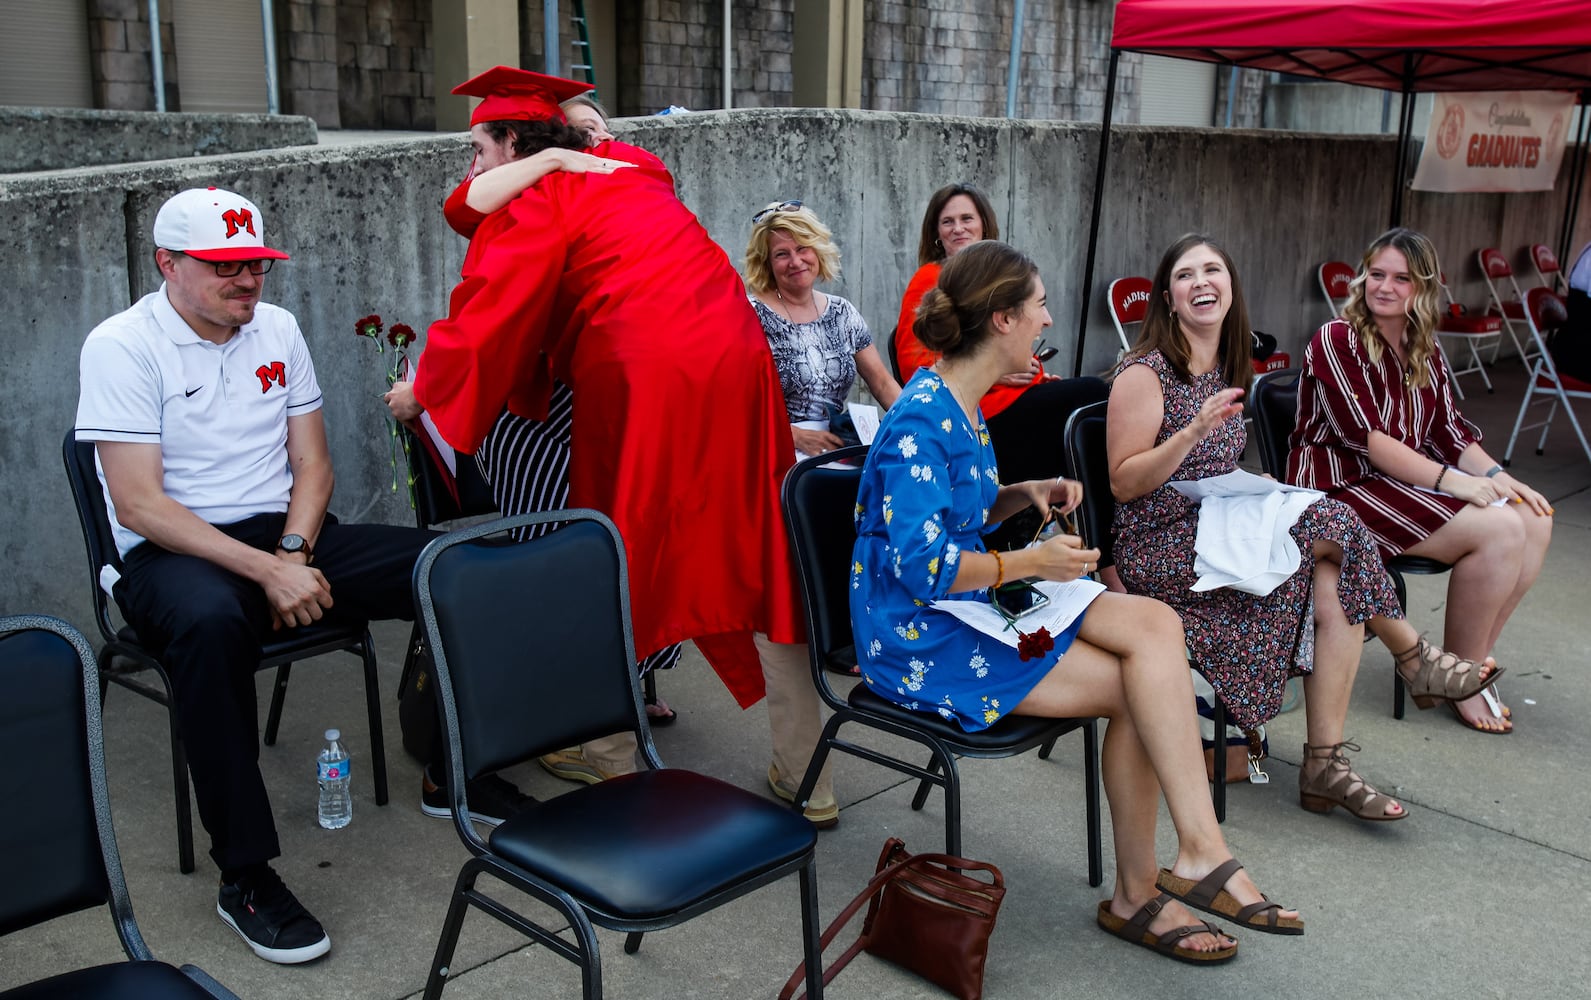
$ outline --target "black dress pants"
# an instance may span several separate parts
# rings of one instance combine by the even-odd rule
[[[200,820],[211,839],[210,856],[222,870],[270,860],[280,853],[270,803],[258,765],[259,737],[255,679],[263,643],[272,636],[270,606],[260,586],[204,559],[171,552],[145,541],[128,553],[113,595],[141,642],[165,666],[172,682],[179,731],[184,741]],[[418,555],[436,533],[413,528],[382,525],[339,525],[329,514],[315,545],[314,566],[327,578],[334,604],[322,620],[331,623],[414,617],[411,577]],[[217,528],[256,549],[273,552],[283,530],[286,514],[263,514]]]

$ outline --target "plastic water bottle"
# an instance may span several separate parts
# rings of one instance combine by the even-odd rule
[[[348,753],[340,742],[340,730],[330,729],[324,733],[328,744],[318,755],[318,780],[319,792],[318,815],[319,825],[325,829],[341,829],[351,822],[352,806]]]

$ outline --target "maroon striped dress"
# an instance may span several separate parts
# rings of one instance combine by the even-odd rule
[[[1481,439],[1480,431],[1459,413],[1452,390],[1451,373],[1440,351],[1426,361],[1430,384],[1421,388],[1406,385],[1395,354],[1383,339],[1379,361],[1372,361],[1358,335],[1346,321],[1336,318],[1319,329],[1307,349],[1299,391],[1297,421],[1291,440],[1287,479],[1294,484],[1321,490],[1355,509],[1386,555],[1400,554],[1430,536],[1467,505],[1464,500],[1414,487],[1374,469],[1369,459],[1368,442],[1371,431],[1379,431],[1438,462],[1455,465],[1464,449]]]

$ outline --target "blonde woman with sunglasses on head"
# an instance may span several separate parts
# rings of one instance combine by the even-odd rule
[[[840,274],[840,254],[829,229],[799,199],[773,203],[756,213],[742,268],[751,301],[766,334],[779,372],[799,459],[833,450],[845,443],[828,429],[831,415],[842,410],[858,374],[884,409],[893,404],[901,389],[880,358],[865,320],[854,306],[842,297],[817,291],[816,283],[836,281]]]

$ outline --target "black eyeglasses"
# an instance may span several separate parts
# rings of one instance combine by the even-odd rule
[[[795,212],[803,207],[802,201],[793,199],[766,208],[753,215],[752,220],[754,224],[773,214],[785,212]]]
[[[178,251],[170,251],[213,267],[217,276],[221,278],[231,278],[239,276],[246,268],[252,276],[261,276],[269,272],[275,261],[269,258],[241,261],[206,261]]]

